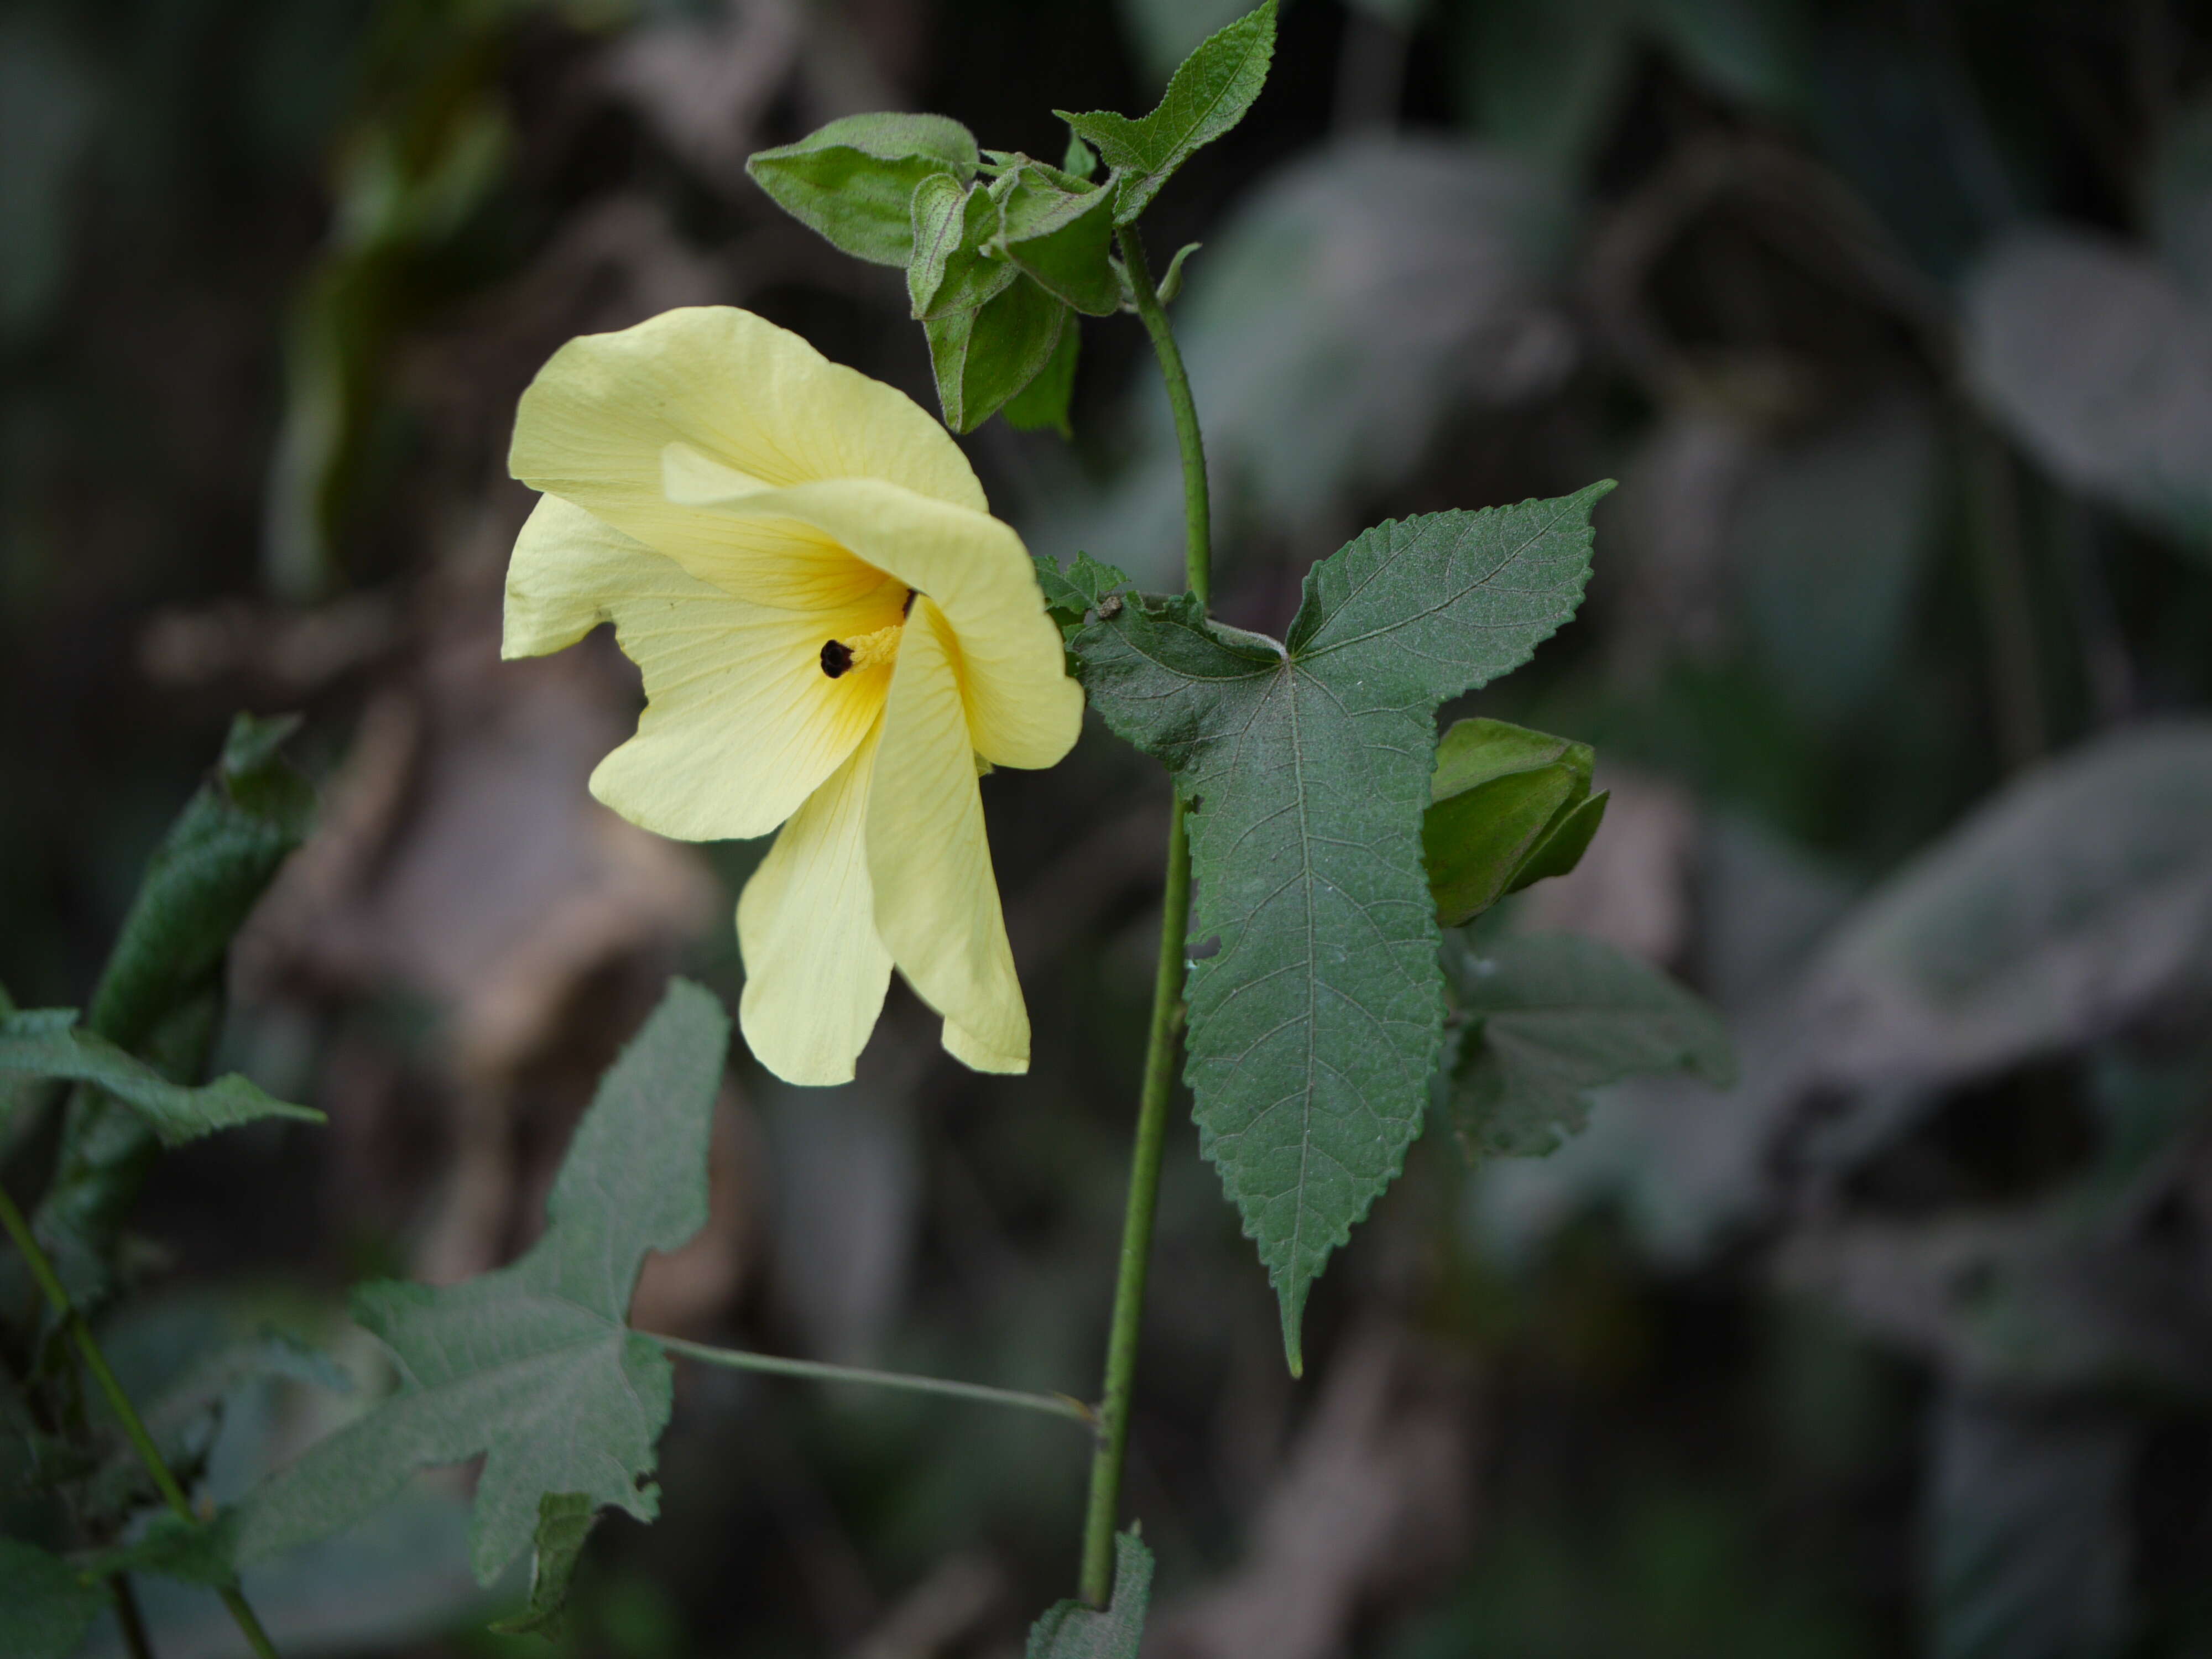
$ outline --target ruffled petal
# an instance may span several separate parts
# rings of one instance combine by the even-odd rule
[[[892,959],[876,933],[865,831],[881,731],[879,724],[789,821],[741,894],[736,921],[746,976],[740,1000],[740,1027],[754,1054],[772,1073],[795,1085],[833,1085],[852,1081],[855,1060],[875,1026],[887,989]]]
[[[518,538],[507,579],[505,655],[537,654],[570,645],[599,620],[612,619],[622,649],[640,666],[648,702],[635,736],[605,758],[592,776],[592,793],[626,818],[656,833],[692,841],[765,835],[792,815],[850,756],[881,712],[891,672],[887,665],[829,678],[820,668],[823,643],[896,623],[906,588],[879,575],[867,599],[830,610],[797,612],[759,607],[695,579],[675,564],[558,496],[544,496]]]
[[[1081,690],[1066,673],[1062,637],[1047,614],[1033,564],[1015,532],[985,512],[939,501],[878,478],[852,477],[750,493],[718,488],[711,473],[673,465],[665,476],[671,494],[703,511],[720,511],[735,518],[803,522],[933,600],[951,626],[972,747],[992,763],[1036,769],[1057,763],[1080,736]]]
[[[947,1050],[977,1069],[1018,1073],[1028,1069],[1030,1026],[1003,922],[954,656],[951,629],[931,599],[921,599],[908,619],[889,694],[867,817],[867,862],[874,890],[875,929],[908,983],[945,1020]]]
[[[536,488],[566,498],[682,565],[692,575],[756,603],[793,608],[830,607],[858,600],[875,578],[844,546],[802,521],[754,514],[741,520],[670,501],[662,489],[663,453],[676,446],[747,488],[770,489],[824,478],[858,476],[890,480],[924,496],[982,511],[986,500],[963,455],[941,425],[901,392],[825,359],[799,337],[733,307],[672,310],[623,331],[572,339],[545,365],[522,397],[509,460],[514,475]]]

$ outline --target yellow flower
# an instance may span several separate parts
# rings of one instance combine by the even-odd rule
[[[592,793],[632,823],[671,837],[699,840],[781,835],[741,896],[736,924],[747,973],[739,1012],[745,1037],[764,1066],[793,1083],[842,1083],[878,1018],[893,964],[942,1018],[946,1050],[980,1071],[1025,1071],[1030,1039],[986,841],[977,776],[992,765],[1046,768],[1063,757],[1079,732],[1081,702],[1022,542],[994,517],[962,452],[939,423],[900,392],[824,359],[802,339],[742,310],[676,310],[621,332],[574,339],[547,363],[521,399],[510,460],[514,476],[544,493],[517,540],[507,578],[503,654],[509,659],[562,649],[610,618],[622,648],[641,669],[647,701],[637,732],[593,772]]]

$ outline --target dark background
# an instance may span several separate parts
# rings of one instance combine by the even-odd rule
[[[1279,631],[1308,563],[1381,516],[1516,501],[1615,476],[1582,618],[1470,708],[1595,743],[1614,805],[1583,871],[1531,892],[1495,925],[1589,931],[1668,965],[1729,1014],[1747,1063],[1738,1090],[1624,1086],[1559,1155],[1470,1172],[1440,1125],[1316,1292],[1302,1384],[1283,1375],[1272,1297],[1183,1120],[1170,1146],[1127,1495],[1161,1563],[1151,1654],[1273,1658],[2212,1655],[2210,845],[2137,915],[2072,917],[2095,943],[1979,1061],[1841,1095],[1788,1080],[1811,1030],[1792,988],[1899,871],[2039,763],[2212,701],[2212,11],[2166,0],[1293,0],[1260,105],[1170,185],[1146,223],[1154,260],[1201,240],[1176,310],[1216,476],[1221,614]],[[777,213],[743,176],[744,155],[859,109],[942,110],[995,146],[1059,158],[1054,107],[1144,109],[1218,0],[1048,7],[1004,0],[75,0],[0,8],[0,980],[22,1006],[81,1005],[149,852],[241,708],[307,715],[290,751],[323,788],[323,821],[240,941],[219,1062],[331,1114],[327,1130],[258,1126],[168,1158],[137,1212],[137,1291],[106,1323],[119,1365],[150,1385],[221,1336],[272,1322],[380,1376],[342,1297],[365,1274],[459,1279],[520,1249],[589,1085],[678,967],[736,995],[731,903],[760,848],[660,843],[590,804],[582,781],[634,716],[636,679],[604,638],[544,663],[498,664],[500,577],[529,498],[502,465],[516,395],[561,341],[693,302],[748,306],[928,403],[927,360],[896,272],[852,264]],[[699,1245],[648,1271],[637,1322],[705,1339],[1085,1395],[1095,1387],[1157,927],[1164,783],[1097,730],[1059,769],[987,783],[994,848],[1037,1036],[1029,1078],[984,1080],[951,1064],[902,990],[850,1089],[785,1089],[739,1056],[716,1134],[714,1221]],[[663,1520],[601,1528],[564,1653],[1001,1656],[1073,1577],[1086,1449],[1062,1423],[687,1371],[663,1455]],[[1164,405],[1133,319],[1085,324],[1073,446],[993,423],[966,442],[996,505],[1040,553],[1091,550],[1158,589],[1177,582],[1179,502]],[[441,1481],[356,1539],[248,1580],[287,1654],[505,1654],[465,1571],[463,1482]],[[343,1396],[258,1384],[232,1401],[209,1478],[221,1496],[343,1418]],[[213,1599],[148,1586],[163,1659],[232,1650]],[[2087,811],[2112,869],[2148,868],[2154,809],[2117,797]],[[2183,967],[2134,973],[2156,918],[2198,906]],[[40,1181],[35,1125],[0,1150],[11,1187]]]

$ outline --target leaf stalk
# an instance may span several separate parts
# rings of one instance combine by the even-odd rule
[[[1093,1407],[1065,1395],[1034,1393],[915,1375],[840,1365],[719,1347],[663,1334],[642,1332],[638,1334],[667,1352],[718,1367],[811,1380],[872,1386],[1030,1410],[1068,1419],[1095,1431],[1099,1422]]]
[[[0,1226],[14,1243],[170,1510],[189,1525],[203,1523],[142,1419],[12,1196],[0,1188]],[[278,1659],[277,1650],[234,1583],[219,1589],[223,1603],[258,1659]]]

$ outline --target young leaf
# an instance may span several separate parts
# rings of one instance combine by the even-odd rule
[[[999,206],[988,190],[975,186],[959,188],[957,217],[952,215],[953,195],[942,182],[927,181],[917,189],[915,210],[918,238],[923,232],[925,214],[929,242],[926,247],[918,240],[913,263],[908,265],[908,284],[914,319],[927,322],[975,311],[1017,282],[1022,273],[997,245],[1000,226]]]
[[[1086,552],[1079,552],[1073,564],[1064,573],[1052,559],[1039,556],[1033,560],[1046,600],[1048,613],[1066,630],[1079,627],[1090,611],[1099,607],[1103,600],[1127,586],[1130,578],[1117,568],[1099,562]]]
[[[214,772],[185,808],[151,859],[94,993],[86,1022],[92,1030],[135,1053],[143,1053],[161,1024],[179,1008],[217,985],[230,942],[282,862],[305,837],[312,820],[315,798],[310,784],[279,757],[278,748],[299,726],[295,715],[264,720],[241,714],[234,722]]]
[[[91,1032],[153,1063],[173,1080],[197,1079],[204,1068],[219,1008],[222,966],[230,942],[284,860],[306,836],[313,807],[313,789],[276,752],[298,721],[240,715],[234,722],[213,774],[191,800],[155,853],[95,990],[87,1022]],[[93,1312],[110,1288],[112,1246],[159,1146],[158,1138],[137,1111],[98,1091],[80,1091],[65,1116],[55,1171],[33,1224],[80,1310]]]
[[[1098,156],[1079,136],[1072,131],[1060,169],[1073,177],[1086,180],[1093,179],[1098,164]]]
[[[1069,189],[1034,163],[1012,174],[1012,185],[1000,203],[1001,241],[1008,258],[1055,296],[1086,315],[1113,315],[1121,303],[1120,284],[1109,261],[1113,236],[1113,192],[1094,188]]]
[[[1153,1572],[1153,1561],[1135,1526],[1115,1536],[1115,1574],[1109,1607],[1101,1612],[1073,1599],[1060,1601],[1035,1623],[1028,1638],[1024,1659],[1138,1659]]]
[[[566,1596],[583,1547],[598,1519],[599,1506],[587,1493],[544,1493],[539,1503],[539,1516],[533,1542],[533,1561],[530,1602],[524,1613],[490,1626],[495,1632],[513,1634],[537,1634],[557,1642],[566,1631]]]
[[[14,1659],[66,1659],[76,1651],[94,1620],[108,1606],[106,1594],[65,1562],[29,1544],[0,1535],[0,1652]]]
[[[1079,350],[1080,326],[1072,319],[1064,323],[1058,343],[1044,369],[1019,393],[1006,404],[1004,412],[1010,425],[1019,430],[1052,429],[1066,439],[1073,439],[1070,410]]]
[[[76,1029],[74,1010],[36,1010],[0,1018],[0,1076],[59,1079],[95,1085],[137,1113],[165,1146],[174,1146],[221,1129],[268,1117],[282,1117],[320,1123],[325,1120],[320,1111],[275,1100],[244,1077],[234,1073],[198,1089],[180,1085],[95,1034]]]
[[[918,185],[933,174],[949,174],[963,187],[975,178],[980,157],[973,137],[964,126],[947,118],[930,114],[873,113],[836,119],[796,143],[755,153],[747,161],[747,172],[777,204],[848,254],[873,263],[899,267],[908,264],[914,246],[912,205]]]
[[[1658,970],[1595,939],[1559,934],[1510,938],[1477,951],[1455,934],[1443,957],[1455,1000],[1468,1022],[1456,1061],[1440,1082],[1469,1159],[1495,1156],[1544,1156],[1581,1129],[1588,1118],[1587,1091],[1636,1074],[1687,1071],[1719,1087],[1734,1082],[1735,1064],[1726,1030],[1714,1010]]]
[[[606,1074],[579,1127],[549,1202],[546,1232],[519,1262],[447,1289],[391,1283],[367,1285],[356,1295],[356,1316],[391,1347],[403,1379],[398,1393],[254,1488],[222,1520],[234,1561],[241,1565],[338,1531],[398,1493],[415,1470],[486,1454],[477,1492],[471,1553],[477,1578],[487,1584],[534,1536],[545,1494],[575,1494],[649,1520],[659,1499],[650,1478],[671,1399],[671,1364],[657,1346],[626,1328],[626,1310],[645,1254],[678,1248],[706,1221],[706,1143],[728,1039],[728,1019],[709,993],[678,979],[645,1027]]]
[[[977,309],[927,320],[924,325],[945,424],[957,433],[970,432],[1036,379],[1051,361],[1069,315],[1068,308],[1031,281],[1018,276],[997,296]]]
[[[1234,129],[1264,87],[1275,40],[1276,0],[1267,3],[1205,40],[1176,71],[1159,104],[1150,114],[1136,121],[1109,111],[1079,114],[1054,111],[1079,137],[1088,142],[1109,166],[1121,171],[1115,222],[1126,225],[1137,218],[1173,173],[1198,149]]]
[[[909,207],[912,242],[907,269],[911,313],[917,320],[927,314],[945,274],[949,260],[960,244],[969,188],[951,173],[933,173],[923,179],[915,187]]]
[[[1612,486],[1601,483],[1567,498],[1474,513],[1449,512],[1376,526],[1316,566],[1284,644],[1209,623],[1192,599],[1141,599],[1085,629],[1073,641],[1090,699],[1115,732],[1166,763],[1188,802],[1196,896],[1191,939],[1219,938],[1218,952],[1192,967],[1187,1071],[1202,1140],[1275,1283],[1291,1365],[1300,1369],[1299,1322],[1310,1284],[1395,1173],[1421,1123],[1443,1038],[1437,929],[1421,851],[1422,816],[1429,805],[1437,703],[1516,667],[1574,612],[1589,572],[1590,507]]]
[[[1579,860],[1602,816],[1605,797],[1589,798],[1594,757],[1589,746],[1492,719],[1457,721],[1441,738],[1423,834],[1425,854],[1440,922],[1460,926],[1508,895],[1545,876],[1565,873]]]

